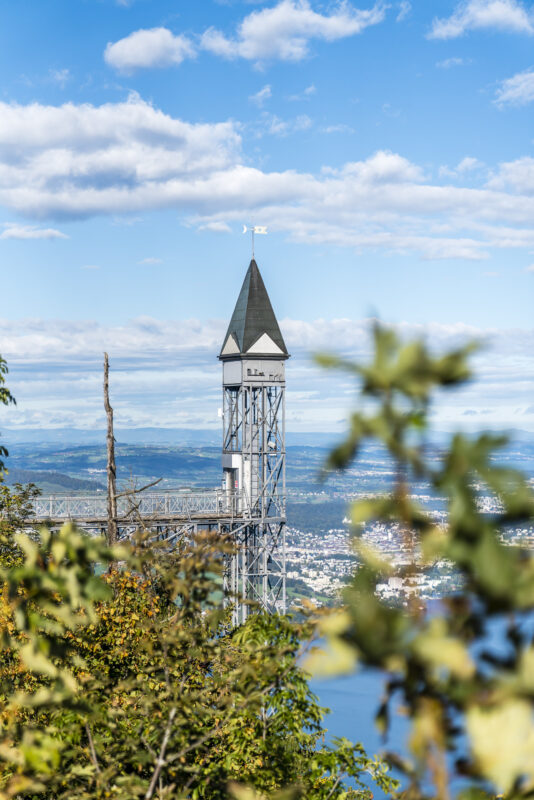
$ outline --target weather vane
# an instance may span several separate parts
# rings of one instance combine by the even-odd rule
[[[252,260],[254,257],[254,238],[255,234],[259,234],[266,235],[268,231],[267,232],[267,227],[263,226],[253,226],[255,225],[249,226],[243,225],[243,234],[247,233],[247,231],[251,233]]]

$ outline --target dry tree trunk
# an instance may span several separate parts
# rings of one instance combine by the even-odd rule
[[[117,512],[116,479],[115,444],[113,425],[113,410],[109,401],[109,363],[108,354],[104,352],[104,405],[107,417],[107,518],[107,541],[110,546],[115,544],[117,540]]]

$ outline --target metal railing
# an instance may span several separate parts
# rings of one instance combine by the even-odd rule
[[[146,492],[119,497],[117,501],[117,512],[119,520],[131,518],[135,514],[145,518],[158,518],[165,519],[194,517],[199,516],[240,515],[244,506],[241,494],[229,495],[222,490],[190,491],[173,491],[153,493]],[[99,495],[94,494],[84,496],[54,495],[32,499],[33,517],[40,520],[107,520],[107,500],[105,494]]]

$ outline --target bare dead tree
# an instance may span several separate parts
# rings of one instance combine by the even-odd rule
[[[117,494],[116,479],[115,443],[113,420],[113,410],[109,398],[109,360],[108,353],[104,353],[104,380],[103,384],[104,394],[104,405],[107,417],[107,541],[110,546],[116,543],[118,539],[118,521],[117,498],[125,498],[129,507],[124,515],[124,519],[131,522],[136,521],[142,529],[147,527],[147,520],[141,517],[139,512],[141,500],[137,501],[136,497],[161,482],[162,478],[155,480],[140,488],[133,487]]]
[[[110,404],[109,397],[109,360],[107,352],[104,355],[104,405],[107,417],[107,518],[107,541],[110,546],[116,543],[117,539],[117,505],[116,482],[115,441],[113,423],[113,410]]]
[[[129,523],[134,523],[138,526],[138,530],[148,531],[152,520],[156,521],[157,517],[140,513],[142,498],[137,499],[137,495],[142,495],[145,491],[159,484],[163,479],[161,477],[137,489],[134,484],[128,489],[116,494],[116,498],[126,498],[126,508],[123,515],[123,520]]]

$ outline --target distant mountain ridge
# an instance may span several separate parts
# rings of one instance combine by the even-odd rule
[[[67,491],[71,492],[86,491],[92,492],[105,490],[105,485],[96,481],[76,478],[57,471],[39,471],[16,468],[9,468],[8,472],[4,477],[4,481],[7,485],[32,483],[36,485],[44,491],[53,492]]]
[[[222,426],[212,429],[165,428],[152,427],[130,428],[115,428],[115,435],[117,442],[124,445],[211,446],[220,447],[222,442]],[[0,430],[2,444],[8,447],[20,444],[35,444],[40,446],[53,445],[66,445],[70,447],[78,445],[105,445],[105,429],[47,428],[4,429]],[[287,446],[304,446],[324,448],[330,448],[342,440],[345,432],[294,432],[290,431],[286,433]],[[502,431],[513,441],[522,442],[534,442],[534,432],[515,428]],[[435,444],[440,444],[448,438],[450,432],[434,431],[431,436]]]
[[[120,444],[206,445],[220,446],[222,441],[222,427],[213,429],[161,428],[154,427],[115,429],[115,438]],[[105,444],[105,429],[52,428],[48,429],[39,428],[11,429],[2,428],[2,443],[9,447],[17,444],[60,445]],[[325,447],[333,445],[342,435],[341,433],[321,432],[287,432],[286,437],[288,445],[301,445]]]
[[[383,449],[372,443],[364,443],[352,467],[344,473],[332,472],[325,481],[321,471],[332,441],[340,441],[341,437],[327,438],[331,435],[302,434],[288,436],[287,455],[287,488],[292,497],[305,496],[316,502],[323,502],[327,496],[347,498],[362,492],[388,491],[391,485],[392,468]],[[7,482],[34,482],[46,494],[69,492],[91,492],[104,490],[106,471],[106,448],[104,440],[92,445],[61,441],[47,444],[40,442],[10,443],[10,454],[6,462],[9,471]],[[161,478],[158,490],[194,488],[215,488],[221,485],[221,444],[152,444],[144,443],[128,444],[119,442],[116,451],[118,478],[121,486],[142,485]],[[500,451],[499,460],[503,465],[521,469],[534,481],[534,435],[513,436],[512,444]],[[435,457],[440,457],[441,443],[434,438]],[[304,439],[312,444],[294,444],[294,437]]]

